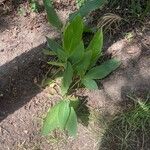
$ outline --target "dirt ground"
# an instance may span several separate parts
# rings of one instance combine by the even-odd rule
[[[68,137],[59,132],[57,132],[47,137],[43,137],[40,132],[43,117],[50,106],[52,106],[59,98],[57,91],[49,87],[44,89],[39,86],[46,72],[48,67],[46,63],[47,59],[42,52],[42,50],[46,45],[46,41],[45,36],[48,36],[52,38],[59,38],[59,33],[47,23],[45,12],[38,13],[30,13],[26,15],[18,15],[18,13],[12,13],[0,17],[0,150],[78,150],[100,150],[104,149],[101,145],[101,140],[103,137],[104,130],[99,118],[103,115],[110,116],[119,110],[127,106],[130,101],[126,96],[130,94],[135,94],[136,96],[144,98],[150,91],[150,33],[149,22],[141,32],[141,29],[134,30],[132,38],[124,37],[113,40],[112,38],[110,45],[106,41],[104,52],[110,54],[119,59],[122,63],[120,67],[107,78],[100,82],[100,89],[96,91],[90,91],[86,90],[76,93],[82,96],[87,96],[87,104],[92,112],[89,118],[89,123],[88,127],[79,124],[78,131],[78,135],[76,139]],[[70,12],[70,8],[64,8],[58,12],[62,20],[65,20]]]

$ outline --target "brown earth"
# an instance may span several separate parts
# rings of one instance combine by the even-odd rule
[[[12,14],[0,18],[0,150],[81,150],[97,150],[103,149],[100,144],[104,132],[102,124],[98,121],[102,114],[103,115],[110,116],[129,104],[131,100],[127,98],[127,94],[135,94],[136,96],[144,98],[150,91],[150,36],[150,29],[148,25],[144,31],[137,30],[134,34],[133,39],[123,38],[115,41],[111,41],[112,45],[106,43],[103,47],[109,47],[108,49],[104,49],[105,52],[121,60],[122,64],[118,70],[114,72],[107,78],[101,81],[100,89],[96,91],[91,91],[85,90],[76,93],[82,96],[87,96],[88,103],[87,104],[91,111],[92,112],[89,117],[89,123],[88,127],[79,124],[78,135],[76,139],[68,137],[59,132],[57,132],[47,137],[43,137],[40,132],[42,119],[49,107],[59,100],[59,93],[54,89],[47,86],[44,90],[39,86],[48,68],[46,63],[47,59],[43,54],[42,51],[46,44],[45,36],[49,36],[53,38],[58,38],[59,34],[47,23],[45,13],[35,14],[36,13],[31,13],[26,16],[20,16],[17,14],[12,13]],[[66,9],[58,11],[63,21],[66,19],[70,11]]]

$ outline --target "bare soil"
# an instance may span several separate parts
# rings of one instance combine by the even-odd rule
[[[88,127],[79,124],[77,139],[70,138],[59,132],[55,132],[47,137],[43,137],[40,132],[40,130],[42,123],[42,119],[47,111],[55,102],[59,100],[59,95],[58,91],[50,87],[44,89],[39,86],[44,76],[48,69],[47,62],[46,64],[47,58],[43,55],[42,50],[46,45],[45,35],[54,38],[59,38],[59,33],[47,23],[45,12],[38,13],[40,14],[30,13],[24,16],[13,13],[0,17],[0,150],[81,150],[100,150],[104,148],[100,146],[104,131],[102,123],[99,122],[101,115],[109,117],[125,107],[132,101],[126,97],[129,94],[133,94],[139,97],[144,98],[150,91],[150,30],[149,25],[146,25],[144,31],[137,30],[131,40],[125,38],[114,40],[112,38],[111,44],[105,43],[104,48],[105,53],[110,54],[114,57],[118,58],[122,63],[119,69],[114,72],[107,78],[100,82],[100,89],[96,91],[90,91],[86,90],[78,91],[77,94],[81,96],[86,96],[88,101],[87,105],[91,111],[89,118],[89,123]],[[58,11],[62,20],[65,20],[70,12],[68,8],[63,8]],[[73,11],[76,8],[72,8]]]

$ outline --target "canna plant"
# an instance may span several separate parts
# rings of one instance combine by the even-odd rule
[[[75,17],[78,15],[80,15],[82,18],[87,16],[88,14],[97,9],[103,6],[107,3],[107,0],[76,0],[78,8],[79,8],[78,10],[73,13],[69,14],[68,22],[69,21],[70,21]],[[53,0],[43,0],[44,5],[47,15],[48,22],[59,30],[62,30],[63,26],[63,24],[59,17],[58,16],[53,6]],[[82,7],[79,7],[80,6],[82,5]]]
[[[96,80],[101,80],[107,76],[113,71],[118,68],[120,64],[117,60],[113,59],[106,61],[99,66],[95,65],[102,54],[103,38],[103,34],[102,29],[98,30],[93,37],[87,48],[85,48],[84,43],[82,39],[83,30],[84,28],[84,24],[82,19],[80,15],[78,15],[70,22],[68,22],[64,29],[62,36],[62,45],[59,45],[58,43],[47,37],[48,48],[50,53],[51,54],[56,56],[56,61],[49,61],[48,64],[53,65],[59,67],[59,74],[61,71],[62,77],[61,88],[62,98],[56,105],[49,110],[43,124],[42,132],[45,136],[50,132],[56,129],[60,129],[66,131],[71,136],[75,136],[77,132],[77,116],[75,111],[79,103],[78,99],[74,100],[68,95],[71,94],[71,90],[75,88],[82,87],[95,90],[98,89],[98,84],[97,86]]]

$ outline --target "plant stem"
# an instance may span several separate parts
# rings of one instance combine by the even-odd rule
[[[74,88],[80,81],[82,79],[78,79],[70,88],[70,90]]]
[[[58,71],[61,71],[61,68],[59,68],[54,74],[51,78],[53,79],[56,74],[60,72]]]

